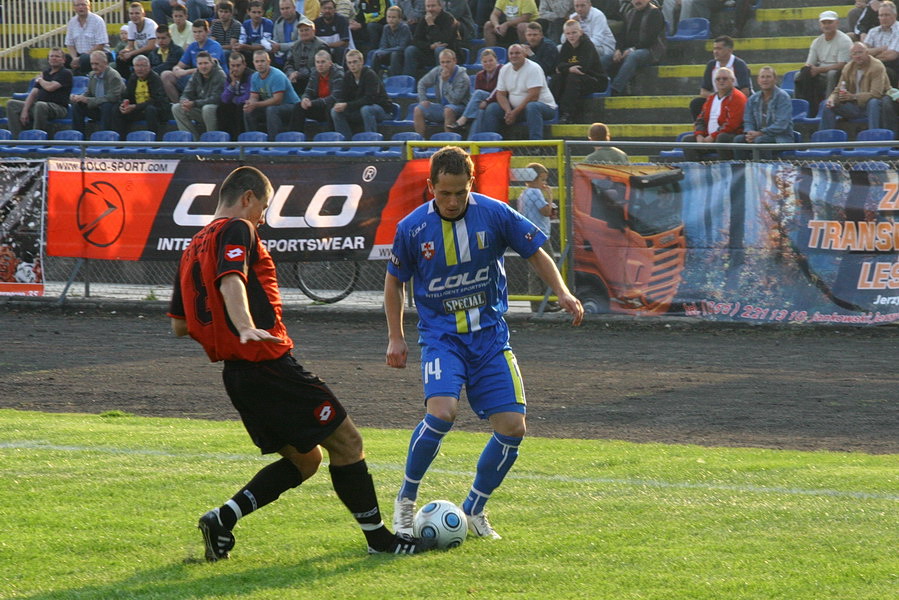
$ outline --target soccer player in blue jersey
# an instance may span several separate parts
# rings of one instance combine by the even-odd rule
[[[384,302],[389,336],[386,360],[390,367],[405,368],[408,350],[403,329],[404,283],[412,279],[419,320],[421,364],[426,414],[412,433],[403,482],[395,502],[394,527],[410,533],[419,485],[455,420],[461,389],[464,383],[471,408],[481,419],[488,419],[494,430],[478,461],[476,477],[462,508],[468,519],[469,530],[480,537],[500,538],[485,516],[484,505],[515,462],[525,431],[525,393],[516,360],[509,344],[509,330],[503,316],[509,306],[503,256],[508,247],[519,253],[554,291],[562,308],[573,315],[573,325],[580,325],[584,312],[581,303],[569,291],[551,258],[541,248],[547,237],[538,227],[504,203],[472,191],[474,167],[470,156],[458,147],[444,147],[432,156],[428,183],[433,199],[415,210],[399,223],[385,280]]]

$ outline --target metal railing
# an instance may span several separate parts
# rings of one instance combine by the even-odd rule
[[[25,70],[27,66],[27,53],[29,48],[37,46],[46,47],[64,47],[67,22],[74,16],[72,2],[64,0],[3,0],[2,5],[2,23],[0,23],[0,70]],[[109,23],[110,16],[117,24],[122,17],[123,0],[93,0],[91,10]]]

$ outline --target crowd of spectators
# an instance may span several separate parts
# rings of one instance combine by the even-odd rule
[[[429,127],[470,136],[522,123],[529,139],[543,139],[546,122],[574,123],[584,114],[583,100],[592,94],[628,95],[640,69],[663,60],[667,37],[682,19],[705,16],[729,3],[722,0],[294,0],[153,0],[150,18],[139,1],[130,5],[120,48],[111,50],[105,22],[90,10],[90,0],[73,0],[74,16],[69,23],[64,50],[50,52],[49,68],[36,80],[27,100],[10,103],[11,130],[46,124],[72,106],[73,127],[83,132],[87,118],[123,135],[139,121],[160,136],[171,121],[197,138],[206,130],[226,130],[233,140],[244,131],[263,131],[271,139],[284,130],[306,132],[310,122],[345,135],[377,131],[385,120],[399,117],[383,83],[386,77],[404,75],[414,78],[418,103],[411,112],[413,129],[424,137]],[[867,121],[868,128],[896,127],[899,95],[899,26],[895,4],[888,0],[856,0],[843,32],[836,12],[827,10],[818,17],[821,33],[811,45],[805,66],[795,76],[795,97],[808,100],[810,117],[821,116],[821,128],[837,127],[840,120]],[[696,125],[689,141],[779,142],[793,140],[793,126],[784,119],[789,104],[772,67],[758,70],[758,89],[754,91],[748,64],[736,55],[733,37],[718,36],[690,111]],[[88,75],[87,90],[70,95],[72,75]],[[744,28],[746,1],[730,1],[737,9],[737,30]],[[688,150],[689,157],[701,157],[700,150]]]

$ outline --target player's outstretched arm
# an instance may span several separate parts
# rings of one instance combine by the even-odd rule
[[[388,328],[388,346],[386,356],[386,362],[388,366],[396,368],[405,368],[407,359],[408,349],[404,336],[403,319],[403,313],[405,298],[404,284],[396,277],[389,273],[385,273],[384,302],[385,312]]]
[[[562,279],[561,275],[549,255],[539,248],[528,260],[531,266],[546,284],[551,287],[558,298],[559,305],[567,312],[573,316],[572,324],[576,326],[581,324],[584,314],[584,309],[580,302],[570,291]]]
[[[240,335],[241,344],[250,341],[262,341],[281,342],[282,340],[263,329],[256,328],[251,316],[244,281],[239,275],[233,273],[223,276],[219,287],[229,317]]]

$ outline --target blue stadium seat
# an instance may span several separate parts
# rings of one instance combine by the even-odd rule
[[[843,156],[857,159],[860,158],[868,158],[876,156],[886,156],[891,151],[888,146],[859,148],[843,151]],[[857,141],[894,141],[895,135],[892,130],[883,128],[877,128],[875,129],[867,129],[860,132],[857,137]]]
[[[83,94],[87,91],[88,87],[88,82],[89,78],[86,76],[73,76],[73,85],[71,94],[75,94],[79,95]]]
[[[791,97],[795,95],[795,78],[799,71],[796,70],[786,72],[783,76],[780,87],[789,94]]]
[[[681,20],[678,25],[675,35],[667,37],[669,41],[705,40],[711,37],[710,23],[708,19],[701,17],[695,17]]]
[[[25,100],[30,93],[37,79],[37,77],[31,79],[27,87],[28,91],[24,92],[16,92],[11,95],[11,98],[17,100]]]
[[[818,108],[817,116],[813,117],[806,116],[802,117],[793,117],[794,125],[802,124],[816,127],[820,125],[821,119],[821,115],[823,111],[825,106],[826,100],[822,100]]]
[[[89,139],[92,142],[116,142],[120,141],[120,135],[117,131],[107,130],[101,130],[93,132]],[[111,154],[115,148],[114,146],[88,146],[86,150],[87,154]]]
[[[455,142],[462,141],[462,137],[459,133],[451,132],[440,132],[431,136],[430,140],[434,141]],[[437,151],[440,147],[429,147],[414,151],[415,158],[425,158],[429,157]]]
[[[80,153],[80,148],[76,146],[59,146],[47,145],[37,149],[38,153],[50,155],[71,154]],[[83,135],[80,131],[68,129],[57,132],[54,136],[54,140],[63,141],[83,141]]]
[[[788,158],[792,158],[796,156],[796,150],[787,150],[775,153],[782,159]],[[798,144],[802,142],[802,136],[800,132],[794,130],[793,133],[794,142]]]
[[[155,132],[148,130],[138,130],[127,133],[125,141],[138,142],[155,142],[157,137]],[[112,149],[110,153],[117,154],[143,154],[152,151],[151,146],[144,146],[140,147],[117,147]]]
[[[306,141],[305,133],[293,131],[285,131],[276,135],[275,142],[282,143],[301,143]],[[303,151],[303,148],[293,147],[267,147],[262,150],[262,155],[281,156],[295,155]]]
[[[12,135],[11,130],[3,128],[5,129],[0,129],[0,140],[10,140],[12,139]]]
[[[397,75],[387,77],[384,81],[385,89],[389,98],[413,98],[417,97],[416,88],[416,82],[414,77],[406,75]]]
[[[372,146],[356,146],[344,148],[340,155],[349,156],[370,156],[379,154],[382,150],[381,146],[374,145]],[[380,132],[361,132],[354,134],[351,141],[355,142],[368,141],[372,142],[383,141],[384,137]]]
[[[496,132],[488,131],[484,131],[473,134],[469,137],[469,141],[502,141],[503,139],[502,135]],[[502,151],[502,148],[498,147],[481,147],[479,151],[482,154],[493,153]]]
[[[659,153],[660,158],[665,158],[671,160],[683,160],[685,156],[682,148],[675,148],[671,150],[664,150]],[[692,131],[679,133],[675,141],[680,142],[687,136],[693,135]]]
[[[810,142],[844,142],[848,140],[848,136],[846,131],[839,129],[826,129],[816,131],[811,135]],[[824,158],[838,156],[844,151],[840,148],[821,148],[819,149],[813,149],[798,151],[796,153],[796,158]]]
[[[153,153],[158,154],[180,154],[188,152],[186,145],[194,143],[193,136],[189,131],[176,130],[172,131],[168,131],[163,135],[162,142],[167,143],[176,143],[181,145],[168,147],[158,147],[153,149]]]
[[[390,139],[392,141],[401,141],[405,142],[412,141],[421,141],[424,139],[421,135],[414,131],[402,131],[392,135]],[[404,147],[402,146],[391,146],[382,151],[382,156],[401,157],[405,156]]]
[[[50,139],[46,131],[37,129],[22,130],[18,136],[18,140],[29,141],[44,141]],[[33,145],[29,146],[17,146],[14,144],[6,145],[6,151],[11,151],[31,153],[37,153],[42,146],[37,146]]]
[[[243,142],[268,142],[268,136],[265,132],[257,131],[247,131],[239,134],[237,140],[238,143]],[[265,147],[260,146],[254,147],[244,147],[244,154],[261,154],[264,148]]]
[[[792,99],[792,117],[794,121],[799,118],[804,118],[808,116],[809,104],[807,100],[803,99]]]
[[[381,125],[396,127],[413,127],[414,123],[413,116],[414,118],[414,108],[419,104],[416,102],[408,105],[405,119],[396,118],[391,120],[385,120]]]
[[[319,132],[313,137],[312,142],[338,142],[345,141],[345,137],[341,133],[332,131],[326,131],[324,132]],[[304,153],[308,155],[316,155],[320,156],[329,155],[335,155],[343,150],[338,146],[327,146],[329,147],[311,148]]]
[[[217,142],[222,143],[231,141],[230,136],[227,132],[218,130],[204,131],[200,137],[199,142]],[[195,152],[200,155],[234,155],[238,154],[237,148],[212,147],[214,148],[197,148]]]

